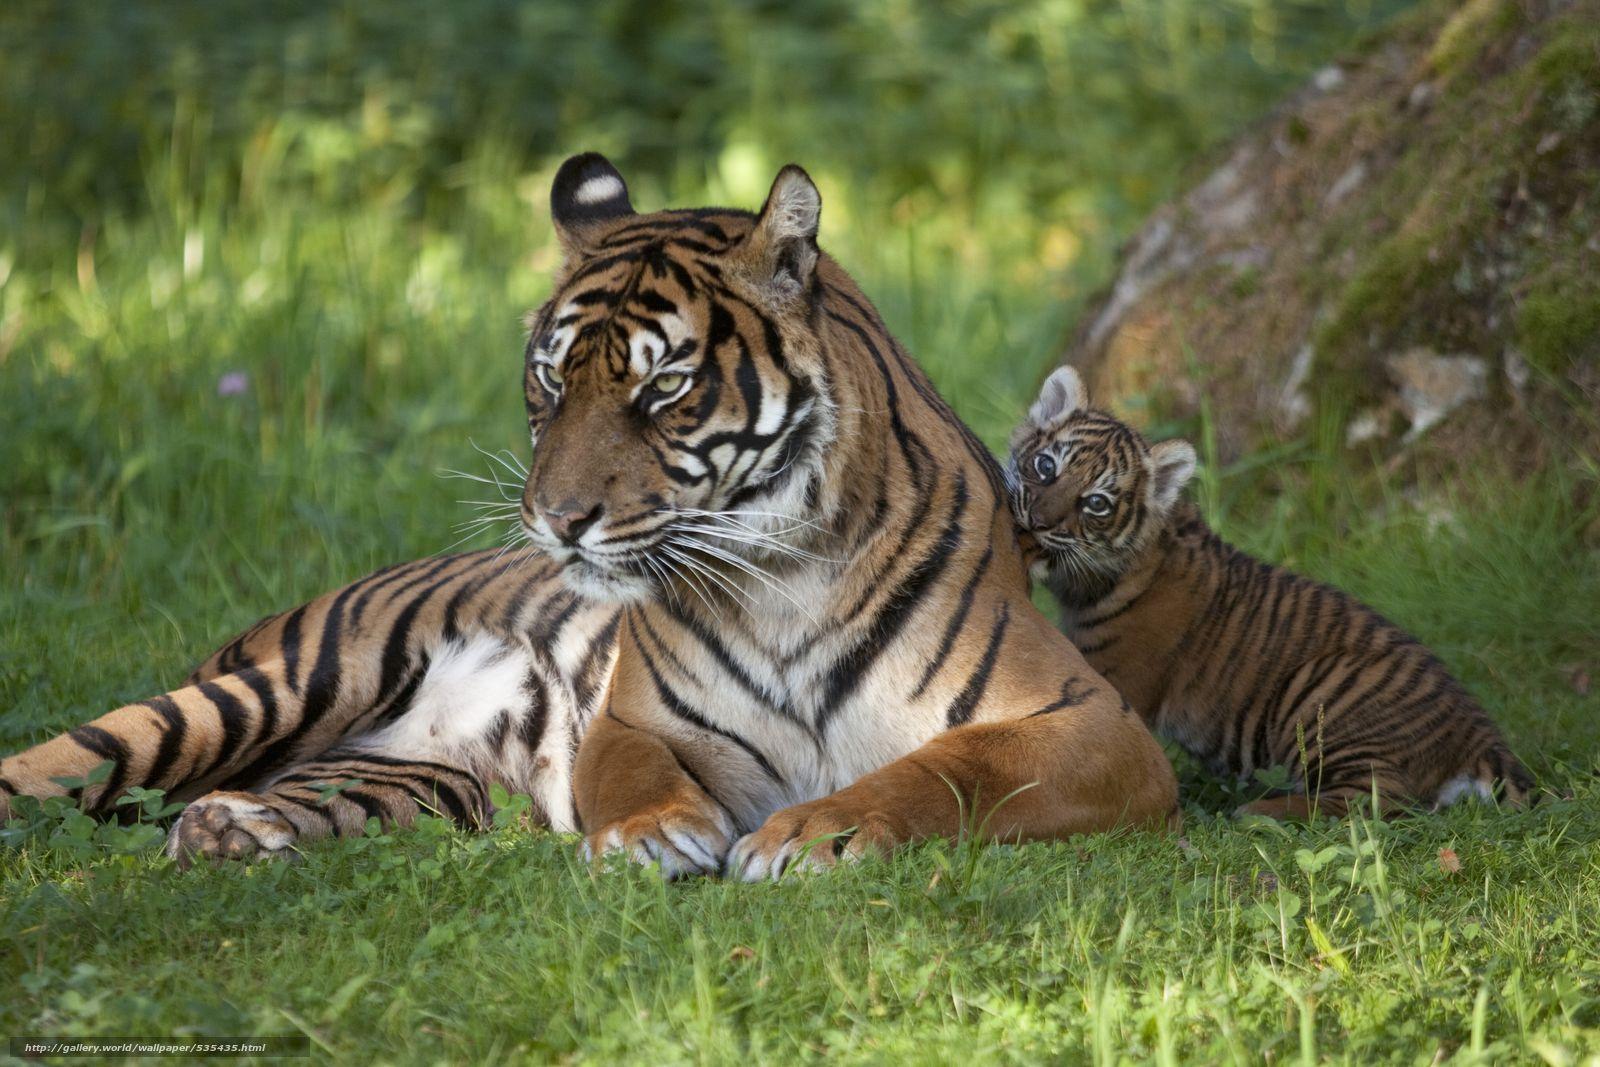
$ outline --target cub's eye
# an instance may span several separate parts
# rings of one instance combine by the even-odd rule
[[[1102,517],[1108,515],[1112,510],[1112,502],[1109,497],[1104,494],[1096,492],[1088,494],[1082,498],[1080,505],[1083,512],[1091,516]]]
[[[1055,461],[1048,453],[1040,452],[1034,457],[1033,468],[1036,475],[1043,481],[1048,482],[1056,476],[1057,470]]]
[[[684,373],[673,372],[659,375],[650,381],[648,388],[658,395],[670,395],[679,391],[688,380],[688,375]]]
[[[565,377],[559,369],[548,364],[539,364],[536,369],[537,376],[544,387],[553,394],[558,394],[561,390]]]

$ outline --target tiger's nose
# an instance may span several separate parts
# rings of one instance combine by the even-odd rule
[[[540,512],[543,519],[558,539],[568,545],[575,545],[585,531],[593,527],[601,516],[602,504],[584,505],[572,500],[568,500],[554,508],[541,507]]]

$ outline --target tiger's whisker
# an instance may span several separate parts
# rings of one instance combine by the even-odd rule
[[[694,549],[727,563],[757,579],[774,592],[782,596],[810,621],[816,622],[815,616],[794,594],[791,588],[762,569],[732,553],[694,538],[678,536],[669,538],[682,546]]]
[[[662,550],[683,565],[687,572],[693,573],[709,580],[730,594],[735,604],[740,605],[741,598],[753,606],[754,601],[747,592],[730,583],[721,575],[701,562],[674,548],[663,545]],[[708,608],[711,601],[707,600]]]

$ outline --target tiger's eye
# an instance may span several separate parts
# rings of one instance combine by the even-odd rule
[[[1109,514],[1112,509],[1112,503],[1109,497],[1099,492],[1086,495],[1081,502],[1082,511],[1092,516],[1101,517]]]
[[[548,364],[539,364],[538,369],[538,374],[542,383],[546,389],[553,393],[559,393],[564,381],[564,376],[558,368]]]
[[[659,375],[650,382],[650,388],[659,394],[666,395],[677,392],[687,380],[687,374],[674,372]]]
[[[1034,457],[1033,467],[1036,474],[1041,480],[1047,482],[1053,479],[1057,472],[1056,462],[1048,453],[1040,452]]]

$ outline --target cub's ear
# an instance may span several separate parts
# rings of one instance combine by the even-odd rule
[[[779,172],[742,252],[751,276],[758,286],[770,288],[775,298],[786,299],[801,295],[809,285],[819,254],[816,238],[820,219],[821,197],[809,175],[799,166],[790,163]]]
[[[551,214],[554,227],[563,247],[569,255],[585,253],[591,247],[596,231],[605,224],[635,214],[624,179],[614,166],[601,154],[590,152],[570,157],[558,170],[551,189]]]
[[[1082,381],[1075,369],[1069,366],[1060,366],[1046,380],[1037,399],[1030,409],[1028,416],[1030,422],[1039,428],[1052,428],[1073,412],[1086,406],[1087,398]]]
[[[1195,472],[1197,460],[1193,447],[1185,441],[1173,440],[1153,445],[1150,455],[1151,485],[1150,492],[1151,502],[1155,509],[1164,512],[1170,508]]]

